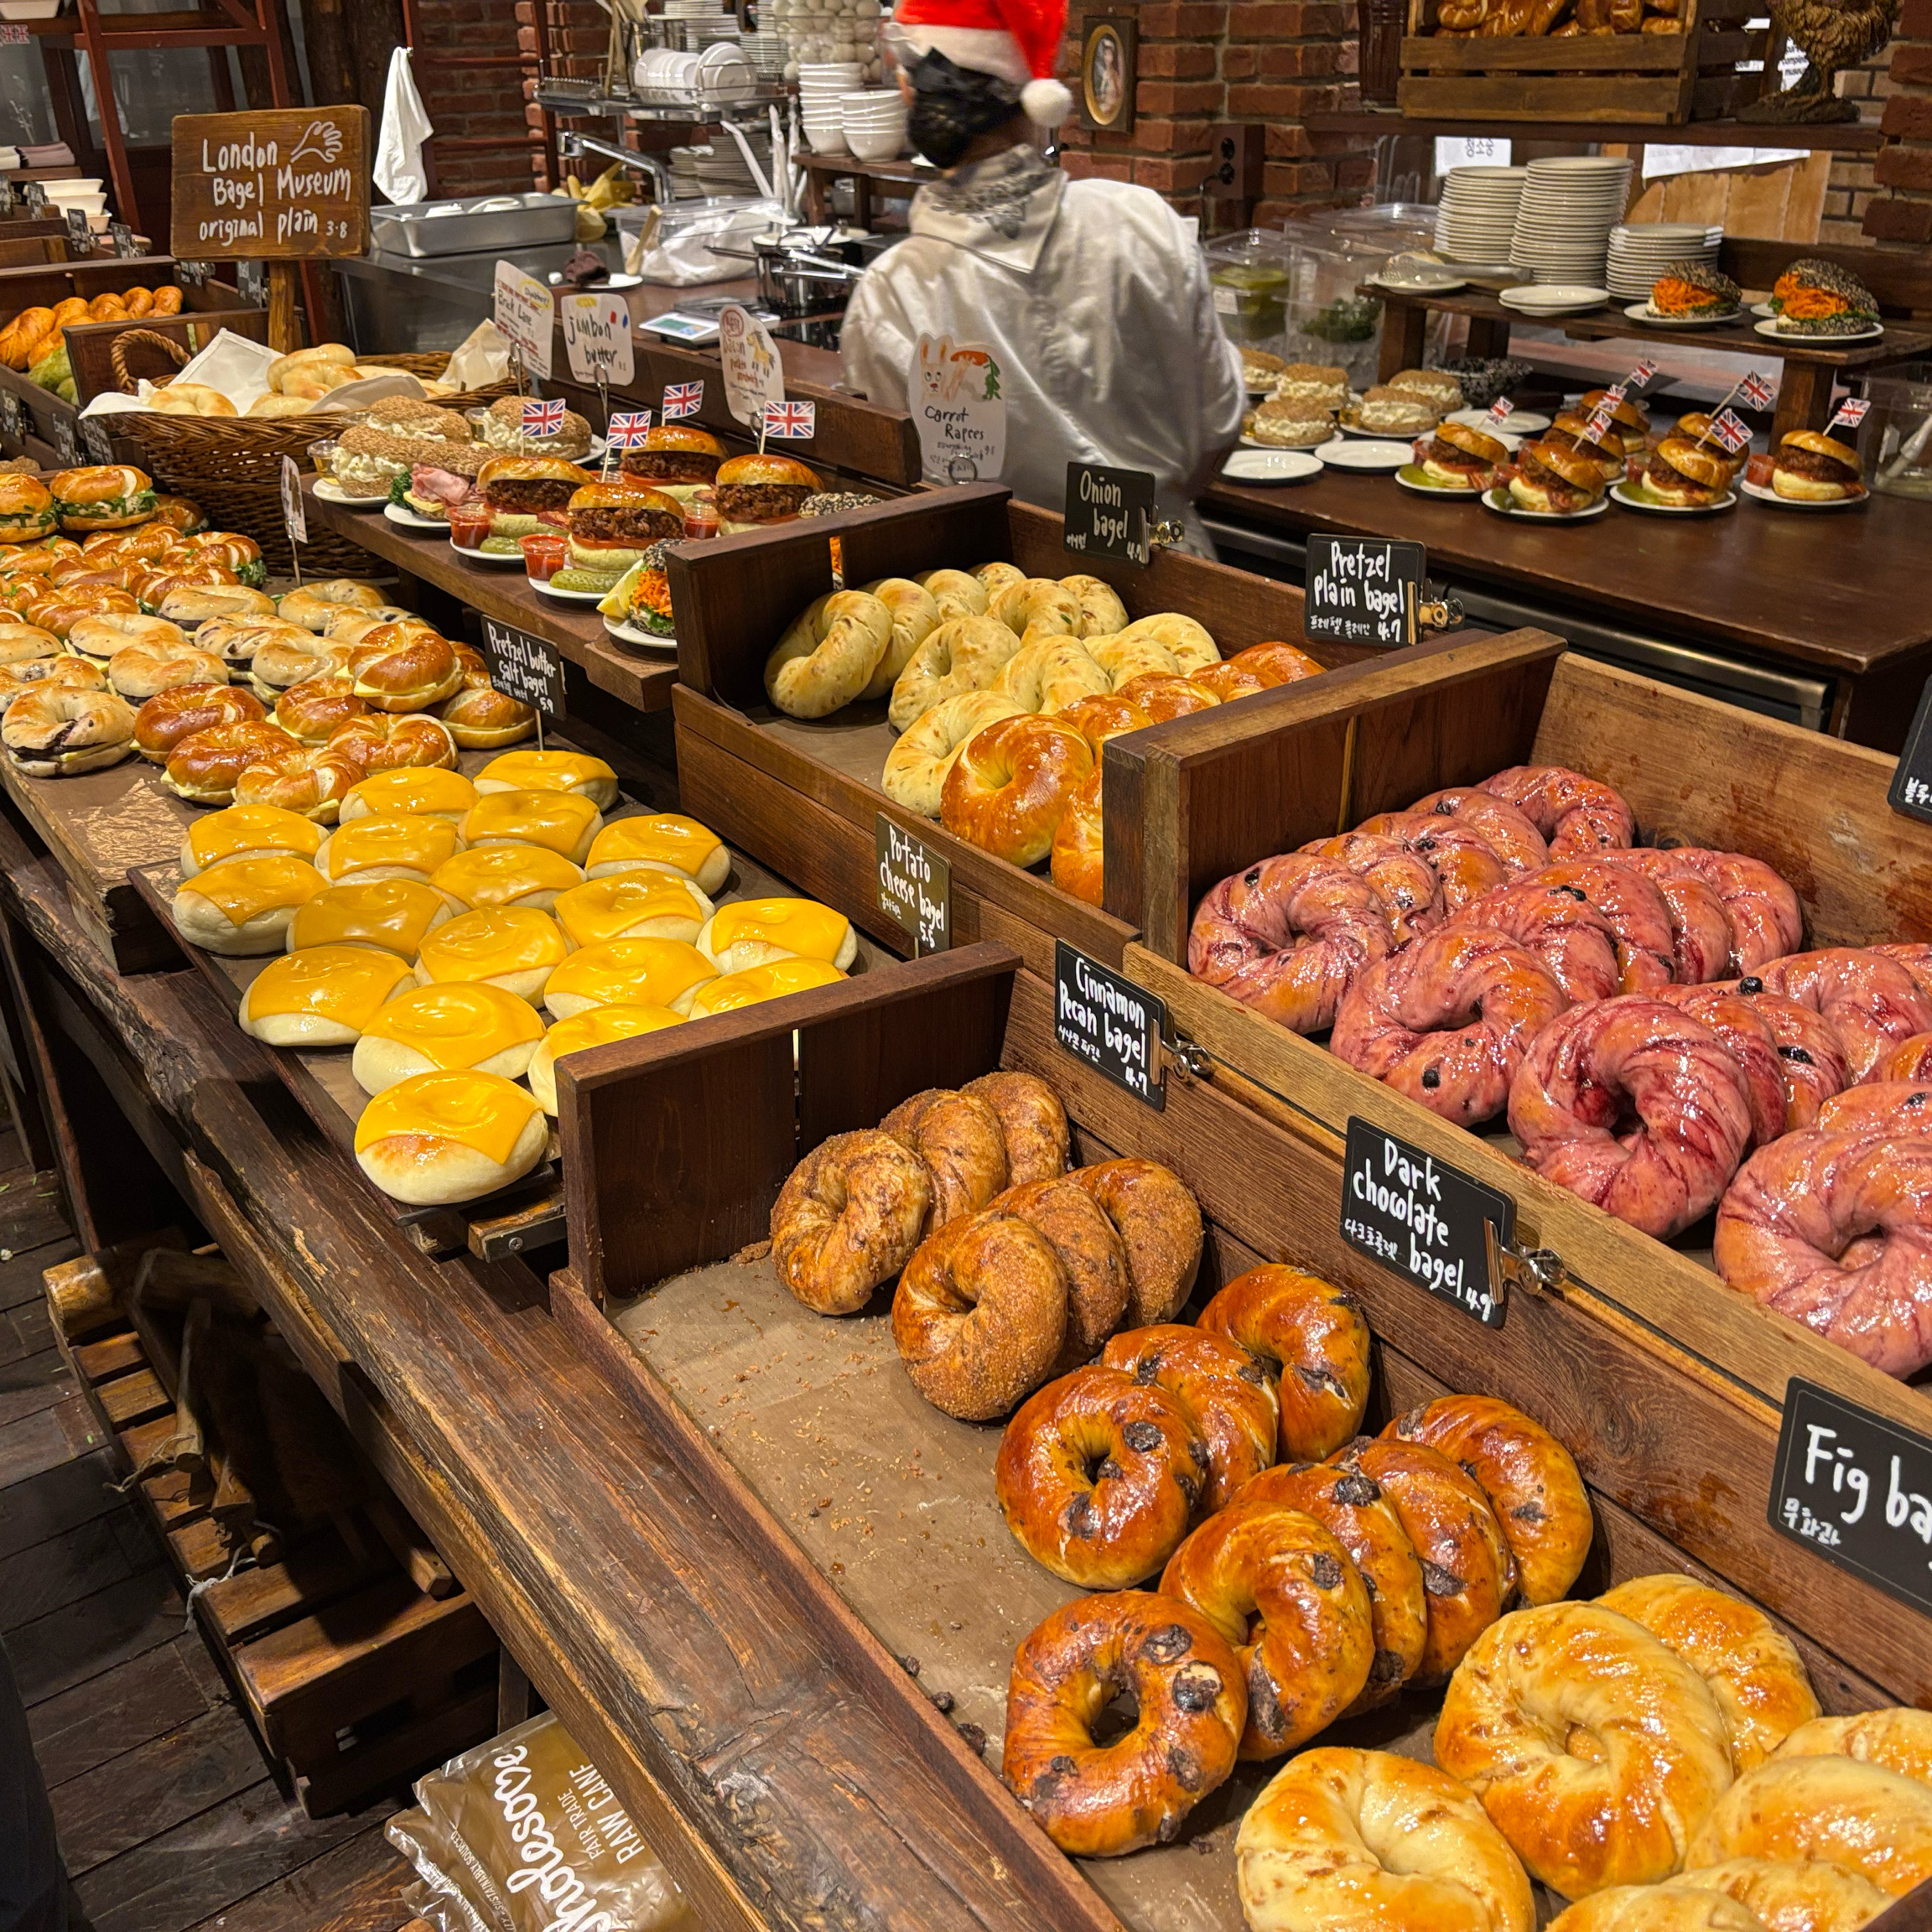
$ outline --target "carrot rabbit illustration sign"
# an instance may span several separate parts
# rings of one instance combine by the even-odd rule
[[[923,474],[928,480],[956,482],[997,480],[1003,466],[1006,435],[1006,412],[1000,364],[984,344],[954,341],[948,335],[921,335],[907,388],[920,438]]]

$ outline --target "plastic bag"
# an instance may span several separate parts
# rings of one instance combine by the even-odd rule
[[[752,241],[784,226],[779,205],[766,200],[721,200],[714,207],[697,211],[681,220],[674,206],[667,212],[655,239],[641,250],[634,264],[626,265],[647,282],[669,286],[692,286],[748,277],[753,271]],[[740,252],[729,255],[712,252],[713,243],[723,243]]]
[[[601,1776],[553,1713],[545,1713],[452,1760],[414,1785],[418,1809],[398,1813],[387,1825],[388,1840],[414,1864],[419,1880],[402,1894],[407,1903],[439,1932],[667,1932],[673,1926],[696,1929],[680,1892]]]

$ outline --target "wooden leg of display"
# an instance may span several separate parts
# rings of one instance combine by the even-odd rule
[[[268,263],[267,330],[269,345],[279,354],[288,354],[298,347],[295,324],[295,274],[293,263],[285,259]]]

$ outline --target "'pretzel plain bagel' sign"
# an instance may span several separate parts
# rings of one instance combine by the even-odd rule
[[[369,247],[370,174],[368,112],[360,106],[338,105],[316,110],[284,109],[176,117],[173,124],[172,251],[176,256],[201,260],[329,257],[361,255]]]

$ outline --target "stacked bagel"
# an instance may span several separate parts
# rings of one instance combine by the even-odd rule
[[[1188,1809],[1243,1759],[1269,1759],[1300,1748],[1335,1721],[1388,1704],[1408,1682],[1441,1682],[1518,1597],[1538,1605],[1560,1598],[1579,1574],[1593,1534],[1589,1500],[1569,1453],[1528,1416],[1489,1397],[1449,1396],[1401,1417],[1378,1438],[1354,1437],[1368,1385],[1367,1329],[1348,1296],[1296,1270],[1261,1267],[1220,1291],[1192,1329],[1166,1326],[1115,1337],[1099,1368],[1082,1370],[1037,1394],[1010,1424],[998,1462],[999,1495],[1010,1526],[1028,1551],[1070,1582],[1118,1594],[1076,1602],[1050,1617],[1021,1645],[1010,1684],[1004,1771],[1015,1794],[1065,1850],[1106,1856],[1174,1836]],[[1093,1676],[1132,1676],[1111,1654],[1145,1630],[1170,1630],[1167,1656],[1142,1660],[1211,1676],[1180,1704],[1218,1715],[1207,1751],[1143,1714],[1129,1736],[1109,1746],[1094,1742]],[[1159,1571],[1156,1590],[1122,1589]]]
[[[1531,1168],[1644,1231],[1669,1239],[1717,1208],[1715,1263],[1724,1279],[1894,1374],[1910,1374],[1932,1358],[1932,943],[1798,950],[1804,917],[1796,891],[1768,865],[1737,852],[1634,847],[1635,815],[1614,788],[1561,766],[1515,767],[1249,867],[1212,887],[1196,909],[1187,947],[1189,971],[1297,1032],[1327,1031],[1335,1054],[1447,1119],[1472,1128],[1504,1113]],[[1842,1265],[1840,1254],[1869,1232],[1881,1241]]]
[[[889,797],[1011,863],[1028,867],[1051,860],[1054,883],[1092,904],[1102,898],[1101,747],[1106,738],[1321,672],[1320,663],[1291,645],[1259,644],[1224,662],[1213,637],[1195,620],[1171,612],[1131,621],[1116,592],[1093,575],[1031,579],[1015,565],[998,562],[886,579],[818,598],[790,626],[767,660],[764,685],[773,705],[795,717],[820,719],[857,701],[886,699],[886,718],[901,736],[886,759],[880,784]]]

